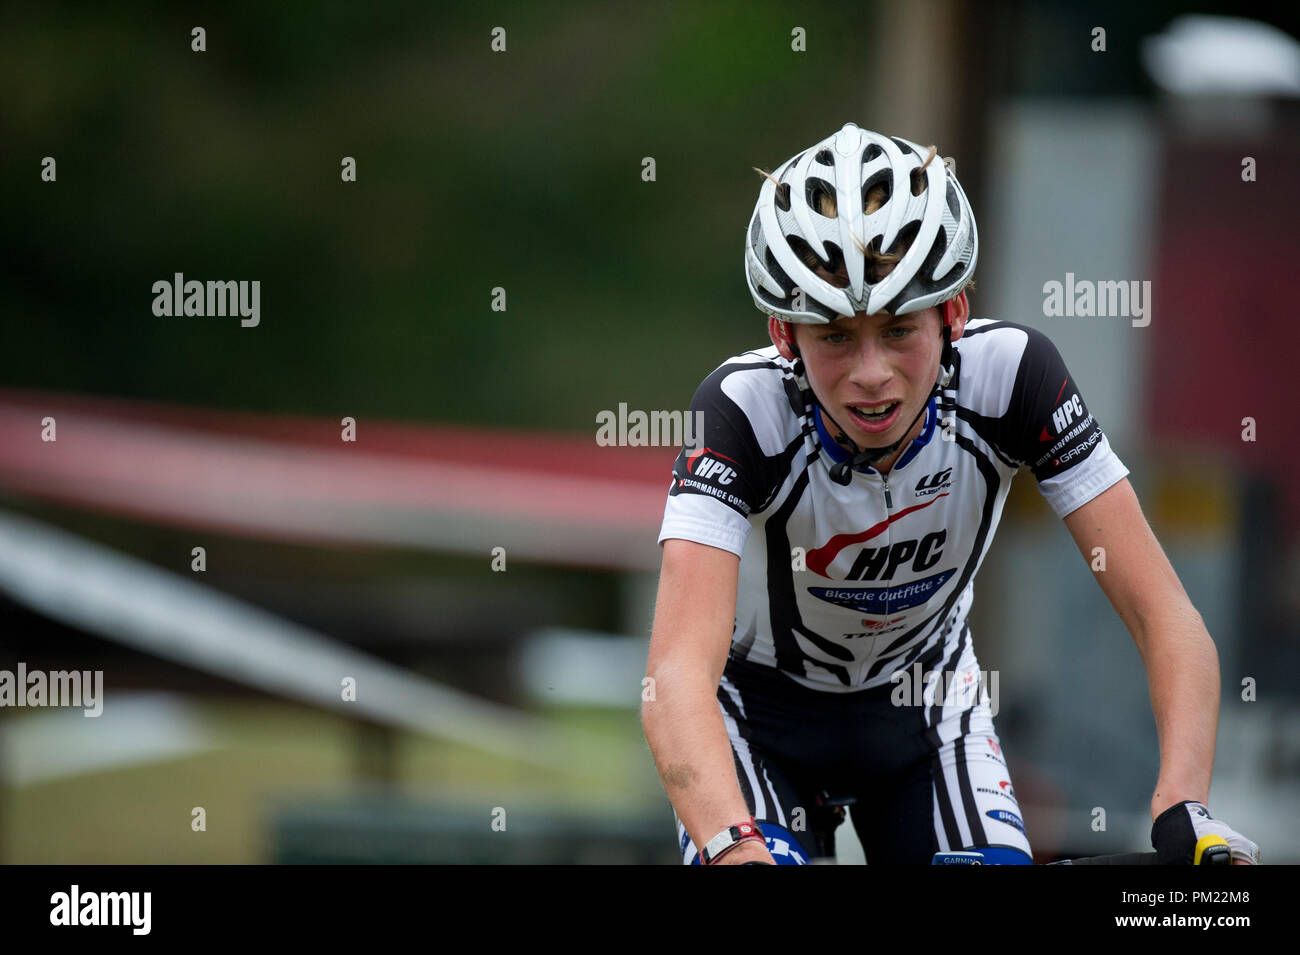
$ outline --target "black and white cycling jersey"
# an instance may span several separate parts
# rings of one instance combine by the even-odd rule
[[[885,476],[868,467],[854,472],[848,486],[832,481],[829,466],[849,456],[822,427],[806,380],[772,346],[730,358],[706,377],[695,394],[690,410],[703,412],[703,439],[677,456],[659,541],[678,538],[722,548],[742,557],[731,657],[776,668],[809,689],[843,693],[885,685],[895,671],[954,658],[973,599],[972,582],[992,541],[1013,476],[1028,465],[1051,508],[1062,518],[1125,477],[1129,472],[1113,452],[1050,339],[1033,328],[1002,321],[972,320],[954,346],[957,369],[956,429],[951,441],[938,426],[935,398],[927,408],[922,431]]]

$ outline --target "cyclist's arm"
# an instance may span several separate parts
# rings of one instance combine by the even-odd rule
[[[1100,586],[1130,632],[1146,668],[1161,754],[1160,772],[1150,808],[1153,820],[1166,808],[1185,799],[1207,804],[1213,763],[1219,701],[1219,663],[1214,643],[1145,519],[1129,481],[1125,478],[1063,518],[1084,558],[1092,565],[1097,555],[1093,548],[1104,548],[1104,569],[1094,572]]]
[[[661,573],[647,669],[654,695],[642,703],[642,723],[665,790],[697,848],[726,828],[748,818],[749,811],[739,786],[732,751],[716,696],[731,640],[736,603],[739,557],[725,550],[677,538],[664,541]],[[758,842],[746,842],[725,854],[718,864],[772,858]]]

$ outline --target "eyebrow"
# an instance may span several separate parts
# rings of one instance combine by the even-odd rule
[[[882,323],[881,327],[886,328],[905,321],[911,320],[916,318],[916,313],[905,313],[900,315],[891,315]],[[820,330],[832,333],[837,332],[846,332],[847,328],[841,319],[838,318],[820,326]]]

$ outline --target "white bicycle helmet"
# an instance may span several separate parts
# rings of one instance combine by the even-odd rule
[[[921,310],[956,296],[974,272],[979,245],[972,208],[955,177],[937,155],[918,176],[929,150],[908,140],[880,135],[849,123],[839,131],[783,163],[763,185],[748,228],[745,255],[746,280],[757,307],[766,314],[795,323],[821,324],[863,312],[900,314]],[[911,243],[889,274],[873,282],[865,250],[894,254],[901,238]],[[843,288],[819,276],[804,260],[810,250],[831,274],[843,267],[848,282]],[[869,215],[863,212],[869,190],[883,186],[884,202]],[[835,198],[835,215],[830,218],[818,212],[820,192]]]

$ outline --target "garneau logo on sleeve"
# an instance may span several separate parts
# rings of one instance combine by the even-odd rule
[[[1102,431],[1098,427],[1086,439],[1064,452],[1054,460],[1054,465],[1067,464],[1072,460],[1086,455],[1102,436]]]
[[[1054,458],[1053,464],[1054,466],[1078,456],[1079,448],[1088,449],[1099,440],[1101,433],[1100,428],[1095,428],[1095,418],[1089,413],[1086,417],[1067,432],[1058,440],[1042,455],[1035,461],[1035,467],[1040,466],[1050,458]],[[1089,430],[1094,429],[1088,438],[1081,442],[1076,442],[1077,438]],[[1073,443],[1077,446],[1056,458],[1057,453]]]
[[[1053,442],[1033,463],[1033,468],[1040,468],[1050,460],[1052,468],[1061,468],[1080,458],[1086,456],[1101,437],[1101,430],[1096,426],[1094,417],[1087,409],[1078,393],[1076,392],[1052,411],[1050,431],[1046,424],[1041,430],[1039,442]],[[1069,383],[1068,377],[1062,384],[1062,394]]]

